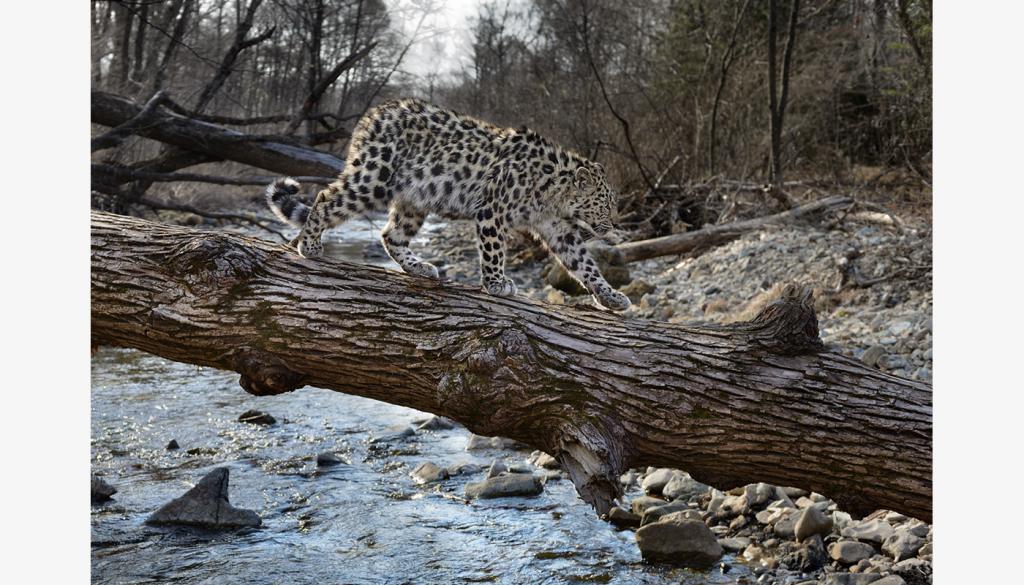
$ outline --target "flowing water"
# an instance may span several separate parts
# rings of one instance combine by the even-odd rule
[[[755,579],[729,556],[722,559],[729,568],[702,572],[643,564],[631,531],[620,532],[601,520],[577,495],[569,480],[550,480],[539,497],[464,501],[465,483],[483,480],[484,470],[423,487],[415,484],[408,473],[423,460],[444,466],[465,462],[487,466],[495,457],[519,463],[529,454],[524,451],[465,451],[469,433],[464,429],[422,432],[382,449],[367,440],[389,426],[424,420],[426,413],[313,387],[274,397],[251,397],[237,385],[238,374],[171,362],[133,350],[103,348],[94,356],[92,372],[92,470],[119,489],[113,500],[92,506],[92,575],[94,583],[352,583],[356,584],[453,583],[732,583]],[[230,495],[233,505],[257,511],[263,520],[261,528],[223,532],[145,526],[144,519],[161,505],[183,493],[218,465],[230,468]],[[373,238],[373,224],[353,224],[329,241],[328,253],[362,260],[363,247]],[[273,426],[259,426],[235,421],[250,407],[269,412],[279,421]],[[315,456],[330,450],[346,461],[337,467],[316,468]],[[164,449],[172,438],[180,444],[178,451]],[[387,266],[385,258],[370,261]]]

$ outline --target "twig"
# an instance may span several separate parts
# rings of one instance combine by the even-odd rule
[[[167,99],[167,93],[162,90],[156,92],[139,112],[138,114],[122,124],[115,127],[104,134],[92,139],[91,144],[91,152],[118,146],[126,138],[147,124],[163,101]]]

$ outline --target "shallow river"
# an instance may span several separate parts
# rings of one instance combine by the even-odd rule
[[[631,531],[619,532],[596,517],[567,480],[548,481],[541,496],[466,502],[462,497],[466,482],[483,480],[484,472],[456,477],[437,485],[417,486],[408,474],[422,460],[448,466],[464,461],[486,466],[495,458],[522,463],[527,451],[466,451],[467,430],[423,431],[382,451],[372,448],[367,439],[391,425],[415,423],[429,416],[418,411],[311,387],[276,397],[251,397],[237,385],[237,374],[171,362],[132,350],[104,348],[94,356],[92,372],[92,468],[119,490],[112,501],[92,506],[92,575],[94,583],[352,583],[362,584],[447,583],[729,583],[755,581],[743,567],[726,556],[727,573],[718,568],[706,573],[643,564]],[[241,531],[219,532],[145,526],[146,517],[165,502],[184,493],[206,473],[217,466],[229,466],[232,504],[258,512],[263,527]],[[374,236],[372,227],[354,225],[327,247],[362,261],[362,247]],[[279,421],[273,426],[257,426],[235,421],[250,407],[269,412]],[[347,463],[331,468],[316,468],[315,455],[327,451],[338,453]],[[180,444],[178,451],[164,449],[172,438]]]

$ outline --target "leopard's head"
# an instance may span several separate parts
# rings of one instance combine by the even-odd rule
[[[586,161],[575,172],[573,181],[574,187],[574,196],[570,198],[570,211],[572,218],[581,227],[597,236],[603,236],[611,230],[617,213],[618,196],[616,191],[609,185],[605,175],[604,169],[600,164]]]

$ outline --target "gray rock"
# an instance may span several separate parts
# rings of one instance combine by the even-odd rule
[[[347,462],[346,461],[334,453],[328,452],[317,454],[316,463],[318,467],[327,467],[340,465]]]
[[[733,537],[729,538],[722,538],[718,539],[718,542],[724,551],[731,553],[737,553],[742,551],[748,547],[751,543],[751,539],[746,537]]]
[[[641,482],[641,487],[647,494],[654,495],[658,495],[662,494],[663,489],[673,477],[681,473],[677,470],[666,468],[661,468],[647,474]]]
[[[677,504],[670,504],[665,506],[650,508],[643,514],[641,526],[651,523],[661,521],[673,521],[692,520],[703,521],[701,514],[698,510],[681,507]]]
[[[448,466],[447,470],[450,476],[466,475],[470,475],[478,473],[482,471],[483,467],[479,464],[468,462],[460,462],[455,464]]]
[[[815,534],[797,546],[794,551],[783,557],[783,562],[792,569],[807,573],[813,572],[818,570],[825,565],[827,558],[823,541],[820,535]]]
[[[745,495],[727,496],[718,509],[716,516],[722,518],[729,518],[746,513],[751,510],[747,500],[747,496]]]
[[[103,502],[111,499],[114,494],[117,493],[117,489],[112,486],[100,477],[93,475],[91,478],[91,502],[96,503]]]
[[[665,520],[640,527],[636,534],[636,541],[644,559],[648,561],[670,563],[686,567],[701,568],[709,567],[721,558],[723,550],[714,535],[704,523],[696,520]]]
[[[773,527],[774,534],[782,538],[791,540],[795,538],[795,526],[800,514],[793,509],[780,517],[775,523]]]
[[[172,450],[178,450],[180,447],[178,443],[175,439],[173,439],[166,445],[165,449],[169,451]]]
[[[772,501],[777,499],[777,491],[776,487],[765,483],[758,483],[754,484],[749,484],[743,488],[747,504],[750,510],[757,510],[762,508]]]
[[[846,538],[852,538],[877,545],[881,545],[887,538],[893,534],[893,527],[887,522],[880,519],[852,523],[841,530],[841,535]]]
[[[638,528],[641,524],[641,517],[638,515],[619,507],[615,506],[609,511],[607,519],[611,523],[620,529],[629,528]]]
[[[844,565],[851,565],[872,557],[875,553],[874,548],[868,544],[852,540],[845,540],[836,542],[829,546],[828,550],[830,558]]]
[[[256,527],[261,525],[261,520],[256,512],[233,507],[228,499],[229,471],[225,466],[215,469],[202,478],[194,487],[181,496],[169,502],[156,511],[145,521],[149,525],[180,525],[195,526],[210,529],[225,529],[245,527]]]
[[[635,514],[642,516],[648,508],[665,505],[667,502],[662,499],[649,496],[640,496],[631,500],[631,511]]]
[[[866,350],[861,356],[861,361],[870,367],[875,367],[878,363],[881,357],[886,353],[887,349],[881,345],[875,345]]]
[[[909,585],[924,585],[932,583],[932,568],[931,563],[922,559],[912,558],[895,563],[890,570],[895,574],[899,575]]]
[[[663,496],[671,500],[682,499],[688,499],[694,496],[704,494],[710,489],[708,486],[697,481],[684,472],[680,472],[672,477],[664,486],[661,492]]]
[[[435,415],[426,420],[417,427],[418,430],[448,430],[456,428],[456,424],[447,418]]]
[[[542,451],[534,451],[528,459],[528,462],[534,466],[546,469],[559,469],[560,465],[554,457]]]
[[[494,449],[505,450],[512,450],[521,448],[523,443],[504,437],[487,437],[471,434],[467,442],[466,451]]]
[[[749,520],[746,516],[736,516],[730,523],[728,527],[730,531],[734,532],[739,530],[748,524]]]
[[[472,499],[484,499],[506,497],[525,497],[539,495],[543,490],[543,485],[538,477],[527,474],[509,474],[486,479],[481,482],[467,484],[465,491],[466,497]]]
[[[411,426],[405,425],[394,425],[383,430],[369,439],[369,443],[387,443],[401,441],[411,436],[415,435],[415,431]]]
[[[802,541],[815,535],[826,536],[831,532],[833,525],[832,519],[828,516],[815,504],[806,508],[800,513],[795,525],[794,534],[798,541]]]
[[[424,484],[442,481],[449,478],[449,474],[447,470],[431,462],[423,462],[414,469],[411,473],[412,478],[419,484]]]
[[[268,413],[258,410],[250,409],[241,414],[238,418],[238,422],[242,422],[246,423],[266,426],[275,424],[277,422],[275,418]]]
[[[903,529],[896,531],[886,539],[881,546],[882,550],[887,553],[897,562],[917,556],[920,549],[925,545],[925,539],[907,530]]]
[[[495,478],[508,471],[507,466],[501,461],[496,459],[492,463],[488,469],[485,479]]]
[[[882,576],[876,573],[833,573],[825,576],[825,580],[823,581],[823,585],[867,585],[878,581]]]
[[[873,585],[907,585],[906,581],[898,575],[889,575],[873,582]]]
[[[781,487],[782,492],[789,498],[792,500],[802,497],[806,496],[810,493],[808,491],[800,488],[792,487]]]

